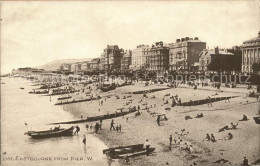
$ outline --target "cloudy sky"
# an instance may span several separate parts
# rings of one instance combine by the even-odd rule
[[[259,5],[260,1],[220,1],[216,2],[204,1],[189,2],[187,1],[133,1],[123,2],[115,1],[105,2],[83,1],[71,2],[67,1],[45,2],[41,1],[17,2],[5,2],[1,2],[1,16],[2,20],[1,29],[1,72],[5,73],[10,71],[14,68],[41,65],[59,59],[88,58],[99,57],[103,49],[109,44],[118,44],[120,48],[129,49],[133,49],[139,44],[151,44],[157,41],[162,41],[168,43],[175,42],[176,38],[187,37],[199,37],[200,40],[207,42],[207,46],[212,49],[214,46],[225,47],[230,47],[234,45],[240,45],[243,41],[256,36],[260,29],[260,16]]]

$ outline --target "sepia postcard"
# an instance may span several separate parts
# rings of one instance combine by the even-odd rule
[[[123,166],[249,166],[260,165],[260,4],[259,0],[245,1],[174,1],[69,1],[21,1],[0,1],[1,28],[0,33],[1,44],[0,49],[1,56],[0,91],[1,130],[0,165],[5,166]]]

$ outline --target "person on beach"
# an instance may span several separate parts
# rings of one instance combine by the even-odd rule
[[[207,97],[208,101],[208,107],[211,107],[209,106],[213,107],[211,100],[211,97],[209,96]]]
[[[74,134],[77,134],[78,136],[78,133],[80,130],[79,126],[74,127],[76,128],[76,130]]]
[[[86,145],[86,137],[87,136],[83,135],[83,141],[81,141],[85,144],[83,145]]]
[[[89,125],[87,123],[86,126],[87,132],[89,128]]]
[[[146,154],[148,157],[149,153],[150,143],[149,144],[148,138],[144,144],[144,148],[146,149]]]
[[[169,138],[170,144],[171,146],[172,144],[172,136],[171,134]]]
[[[98,121],[95,125],[95,131],[97,135],[99,128],[99,124]]]
[[[231,129],[237,129],[238,123],[236,125],[232,123],[231,124]]]
[[[247,116],[245,115],[242,116],[244,117],[240,120],[238,121],[245,121],[249,120]]]
[[[247,158],[245,156],[243,162],[242,166],[249,166],[249,164],[247,163],[249,163]]]
[[[212,142],[216,142],[216,140],[213,134],[211,134],[211,140]]]
[[[223,128],[219,129],[219,132],[221,132],[225,130],[229,130],[229,129],[228,125],[224,126]]]
[[[119,124],[119,129],[118,129],[121,134],[121,132],[122,126],[120,125]]]
[[[211,140],[210,136],[207,132],[206,137],[204,140],[209,141]]]
[[[99,126],[101,131],[102,127],[102,120],[101,118]]]
[[[117,124],[116,129],[117,133],[119,128]]]
[[[113,127],[113,130],[115,130],[114,124],[114,120],[112,119],[110,128],[110,132]]]
[[[177,144],[178,138],[174,137],[174,144]]]
[[[159,127],[160,125],[160,116],[157,117],[157,123]]]
[[[228,133],[227,137],[224,139],[228,140],[231,140],[233,137],[232,133]]]

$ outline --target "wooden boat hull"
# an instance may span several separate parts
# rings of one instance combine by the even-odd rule
[[[89,122],[103,120],[110,119],[118,117],[123,116],[130,113],[136,112],[138,110],[132,109],[131,109],[127,112],[116,112],[118,113],[104,115],[92,117],[88,117],[85,119],[76,120],[72,121],[63,122],[51,123],[52,124],[73,124],[80,123]]]
[[[110,87],[106,88],[100,88],[103,92],[107,92],[113,90],[117,89],[115,88],[117,87]]]
[[[114,160],[115,159],[122,159],[126,157],[129,157],[127,158],[131,157],[135,157],[143,155],[146,155],[146,153],[147,155],[146,150],[143,150],[138,152],[127,154],[119,155],[115,156]],[[149,152],[147,153],[149,154],[155,151],[155,148],[149,148]]]
[[[60,100],[61,100],[73,98],[70,96],[68,97],[61,97],[57,99]]]
[[[121,146],[113,148],[111,148],[103,150],[103,154],[105,154],[110,157],[114,159],[118,159],[128,157],[134,157],[147,154],[146,150],[143,146],[143,144],[135,144],[137,145]],[[156,148],[149,148],[148,153],[149,154],[156,150],[154,149]]]
[[[139,151],[143,149],[143,144],[137,144],[137,145],[121,146],[113,148],[105,149],[103,150],[103,154],[105,154],[110,151],[113,150],[116,152],[114,153],[120,154],[131,153],[135,151],[136,151],[140,150]]]
[[[260,124],[260,117],[253,117],[254,120],[256,124]]]
[[[57,130],[58,131],[53,130],[41,131],[36,132],[38,131],[30,131],[26,133],[24,134],[26,134],[32,138],[36,139],[47,138],[55,137],[68,136],[72,136],[73,134],[74,127],[70,127],[72,128]]]

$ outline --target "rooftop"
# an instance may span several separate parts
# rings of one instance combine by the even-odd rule
[[[259,30],[258,36],[251,39],[243,42],[243,44],[255,42],[260,42],[260,32]]]

